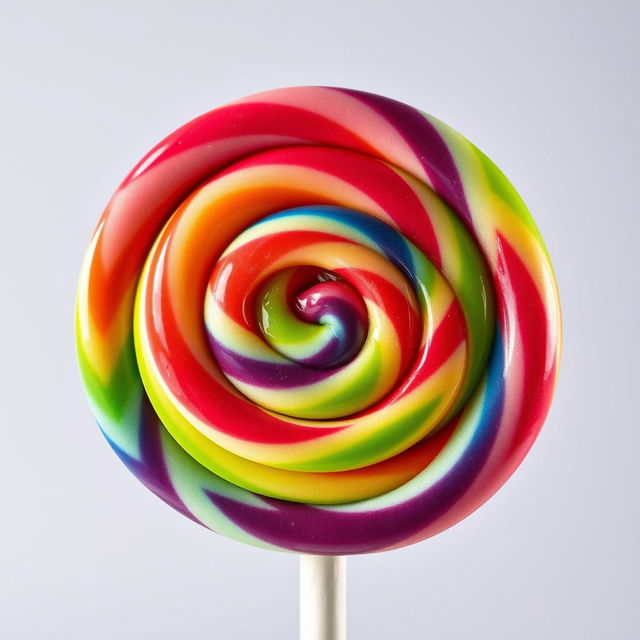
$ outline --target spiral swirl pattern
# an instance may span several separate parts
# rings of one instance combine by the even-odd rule
[[[492,495],[512,473],[530,448],[548,411],[557,375],[561,317],[552,267],[539,234],[521,199],[498,169],[467,140],[436,119],[388,98],[345,89],[299,86],[251,96],[208,113],[182,127],[147,154],[119,187],[98,224],[83,264],[77,299],[77,347],[84,382],[97,422],[117,454],[145,485],[179,511],[213,530],[251,544],[297,552],[344,554],[385,550],[417,542],[460,521]]]

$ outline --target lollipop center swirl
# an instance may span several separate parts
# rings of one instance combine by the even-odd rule
[[[258,296],[257,309],[257,321],[265,339],[275,351],[297,363],[319,369],[337,367],[351,361],[363,346],[368,330],[367,309],[359,293],[346,281],[334,273],[302,267],[298,269],[288,269],[268,279]]]
[[[378,237],[408,247],[398,232],[360,212],[336,207],[315,206],[288,210],[261,219],[234,238],[219,258],[209,280],[204,303],[204,319],[209,346],[218,367],[233,387],[256,405],[283,415],[312,420],[343,418],[371,408],[395,388],[409,372],[420,348],[427,350],[433,325],[424,287],[438,275],[430,265],[426,279],[417,272],[409,255],[393,257],[378,241]],[[456,368],[455,380],[457,385],[460,372]],[[422,265],[427,258],[416,258]]]

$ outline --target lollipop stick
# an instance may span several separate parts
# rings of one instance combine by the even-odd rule
[[[300,560],[300,640],[346,640],[346,558],[341,556],[327,556],[301,555]]]

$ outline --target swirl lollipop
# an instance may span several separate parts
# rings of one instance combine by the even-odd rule
[[[501,172],[471,143],[438,120],[391,99],[351,90],[299,86],[262,93],[216,109],[183,126],[150,151],[120,185],[99,222],[83,264],[77,299],[77,346],[83,379],[97,422],[118,456],[151,491],[196,522],[240,541],[273,549],[316,554],[352,554],[386,550],[418,542],[457,523],[487,500],[510,476],[531,447],[549,408],[557,374],[560,337],[559,303],[552,268],[541,238],[523,202]]]

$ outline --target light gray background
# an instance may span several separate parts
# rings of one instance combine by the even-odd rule
[[[92,422],[76,372],[72,334],[72,302],[81,255],[99,214],[121,178],[148,148],[187,119],[231,99],[274,86],[317,83],[355,87],[390,95],[425,109],[463,132],[502,167],[527,201],[543,233],[557,269],[565,316],[566,343],[560,385],[548,422],[526,462],[496,497],[463,523],[436,538],[402,551],[349,559],[349,623],[351,639],[474,638],[510,639],[637,638],[640,623],[638,588],[638,448],[638,210],[638,2],[324,2],[224,2],[2,2],[0,48],[2,224],[0,271],[2,279],[2,375],[0,635],[4,638],[230,638],[289,639],[297,635],[297,558],[243,546],[203,530],[164,505],[133,479],[109,449]]]

